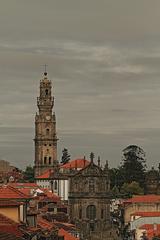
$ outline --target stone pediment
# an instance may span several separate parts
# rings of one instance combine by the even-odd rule
[[[98,166],[91,162],[90,164],[81,170],[76,174],[74,175],[79,176],[85,176],[83,177],[87,176],[85,177],[92,176],[103,176],[104,174],[103,175],[103,170]]]

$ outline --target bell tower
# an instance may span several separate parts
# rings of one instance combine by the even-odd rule
[[[56,119],[54,111],[53,113],[54,102],[54,98],[52,95],[52,85],[51,81],[47,78],[47,73],[45,70],[44,76],[42,80],[40,80],[40,94],[38,98],[37,96],[37,104],[39,111],[40,112],[36,113],[35,120],[35,140],[34,138],[35,146],[35,158],[34,169],[35,177],[39,176],[47,170],[54,168],[57,164],[57,146],[56,125]]]

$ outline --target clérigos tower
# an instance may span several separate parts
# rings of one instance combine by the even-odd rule
[[[51,169],[55,166],[57,165],[57,146],[56,125],[56,119],[54,111],[53,113],[54,102],[54,98],[52,95],[52,85],[51,81],[47,78],[47,73],[45,70],[43,80],[40,80],[40,94],[38,98],[37,99],[37,104],[39,111],[40,112],[36,113],[35,120],[35,140],[34,138],[35,146],[35,164],[34,168],[35,172],[35,177],[36,177],[42,174],[47,170]]]

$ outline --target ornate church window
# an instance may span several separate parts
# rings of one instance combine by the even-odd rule
[[[94,179],[92,177],[89,181],[89,192],[94,192],[95,190],[95,186]]]
[[[96,216],[96,209],[95,205],[89,205],[86,210],[86,217],[91,220],[95,220]]]

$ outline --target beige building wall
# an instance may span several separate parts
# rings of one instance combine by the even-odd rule
[[[3,172],[1,171],[6,172],[7,172],[11,170],[12,168],[10,165],[10,163],[4,160],[0,160],[0,172]]]
[[[15,222],[19,222],[20,220],[19,211],[19,207],[2,207],[4,208],[0,208],[0,213],[9,218],[15,221]]]
[[[133,203],[135,204],[130,204],[126,205],[125,210],[124,217],[125,223],[126,225],[129,221],[130,223],[131,218],[131,214],[135,213],[136,212],[149,212],[160,211],[160,203]]]

